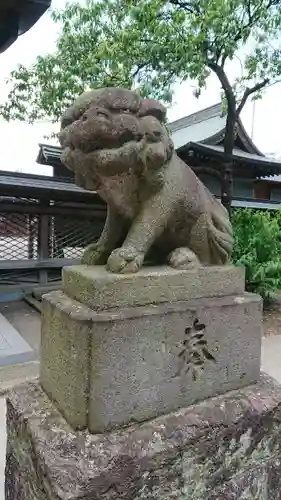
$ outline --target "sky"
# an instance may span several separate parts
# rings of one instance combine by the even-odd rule
[[[36,164],[36,159],[40,142],[47,143],[54,143],[54,140],[46,140],[44,136],[50,134],[54,129],[54,125],[49,123],[41,122],[32,125],[22,122],[12,122],[8,123],[0,118],[1,158],[1,169],[6,170],[29,172],[40,174],[51,174],[53,169]],[[280,124],[281,110],[281,84],[276,84],[265,92],[261,101],[257,101],[254,109],[252,101],[247,104],[241,116],[245,128],[259,149],[266,154],[273,154],[281,158],[281,128]],[[19,64],[27,65],[32,64],[38,55],[43,55],[54,50],[57,36],[57,27],[46,13],[29,32],[19,38],[7,51],[0,55],[1,60],[0,71],[0,100],[4,100],[7,89],[5,82],[10,73]],[[193,86],[189,83],[185,83],[176,87],[173,104],[168,111],[168,119],[172,121],[217,103],[220,99],[220,88],[216,77],[209,77],[207,88],[197,100],[193,95]],[[227,69],[230,79],[241,72],[241,63],[236,59]],[[65,4],[66,0],[53,0],[52,6],[62,8]]]

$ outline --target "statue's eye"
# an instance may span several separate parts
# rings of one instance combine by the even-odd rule
[[[153,130],[152,139],[153,140],[159,142],[157,141],[161,140],[161,135],[162,135],[160,131],[159,130],[155,130],[154,132]]]
[[[91,111],[91,108],[90,110],[82,115],[81,119],[82,121],[86,121],[89,119],[97,117],[101,117],[105,119],[109,119],[108,115],[107,113],[102,111],[103,110],[97,110]]]
[[[108,117],[107,113],[106,113],[102,111],[97,111],[96,115],[97,113],[97,117],[98,116],[105,118],[109,118]]]

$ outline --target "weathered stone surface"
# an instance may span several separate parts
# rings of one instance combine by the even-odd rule
[[[130,273],[139,271],[146,257],[156,264],[166,263],[177,269],[197,268],[200,263],[206,265],[221,265],[227,262],[232,251],[233,243],[232,230],[227,211],[199,180],[191,169],[177,156],[165,122],[166,110],[160,102],[140,98],[136,92],[127,89],[107,88],[84,92],[63,115],[61,122],[60,142],[63,148],[62,162],[75,173],[76,182],[79,186],[96,191],[108,203],[108,213],[106,223],[99,241],[89,246],[83,255],[83,264],[106,264],[110,271],[118,273]]]
[[[5,500],[218,500],[281,500],[281,388],[271,379],[263,375],[258,384],[204,401],[196,405],[156,419],[105,435],[90,435],[86,432],[73,432],[37,384],[26,384],[16,389],[9,395],[7,405],[7,425],[8,435]]]
[[[75,314],[79,314],[80,310],[84,308],[77,303],[73,303],[71,311],[54,306],[51,301],[45,300],[42,310],[41,343],[41,352],[40,375],[45,391],[51,395],[57,401],[61,400],[64,402],[60,406],[61,411],[65,413],[69,422],[76,427],[81,428],[87,426],[88,395],[89,379],[89,364],[91,344],[90,335],[89,321],[75,321]]]
[[[64,267],[62,276],[64,292],[70,297],[86,305],[95,310],[123,307],[130,307],[202,298],[243,294],[245,285],[245,269],[232,266],[220,266],[200,267],[196,270],[176,270],[165,266],[153,268],[147,267],[143,268],[136,274],[114,274],[107,271],[104,266],[83,266]]]
[[[44,312],[43,319],[40,379],[43,388],[74,428],[87,428],[92,432],[100,432],[135,421],[143,421],[193,403],[198,400],[247,385],[258,379],[260,367],[261,319],[261,298],[252,294],[178,302],[123,309],[111,309],[107,311],[94,311],[72,300],[61,292],[53,292],[45,296],[43,307]]]

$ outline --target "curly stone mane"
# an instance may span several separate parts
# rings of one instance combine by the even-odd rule
[[[165,122],[166,118],[166,108],[159,103],[151,99],[142,99],[137,93],[124,89],[110,88],[86,92],[80,96],[62,117],[60,139],[63,150],[62,162],[75,173],[77,183],[89,189],[99,189],[99,174],[103,176],[112,176],[122,174],[132,168],[140,181],[145,179],[145,184],[156,189],[162,185],[163,177],[161,170],[171,158],[174,150],[173,143],[168,133]]]

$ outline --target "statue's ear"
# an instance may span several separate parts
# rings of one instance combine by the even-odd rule
[[[138,115],[140,117],[149,116],[153,116],[161,122],[165,121],[166,115],[166,108],[159,102],[155,100],[151,99],[143,99],[140,104]]]

